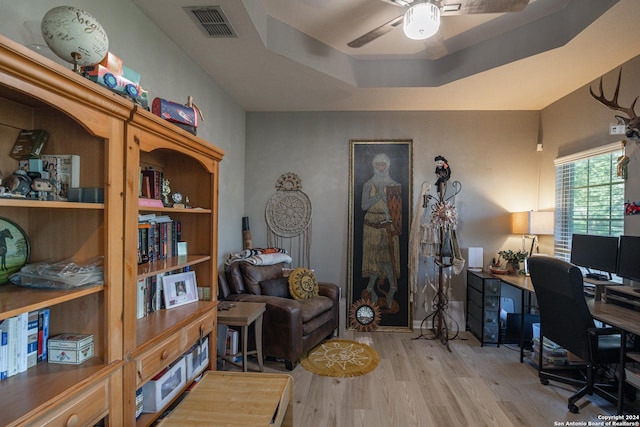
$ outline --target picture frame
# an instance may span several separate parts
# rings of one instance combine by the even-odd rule
[[[170,309],[193,302],[198,301],[197,283],[194,271],[187,272],[163,276],[163,291],[165,306],[166,309]]]
[[[411,331],[412,327],[408,263],[409,237],[412,210],[413,154],[413,143],[412,139],[374,140],[355,140],[350,140],[349,191],[348,286],[347,307],[352,309],[360,303],[370,301],[379,308],[380,318],[376,329],[382,330]]]

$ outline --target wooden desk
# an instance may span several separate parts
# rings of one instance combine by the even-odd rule
[[[220,310],[217,317],[219,324],[230,326],[237,326],[241,327],[242,343],[242,367],[244,372],[248,371],[247,355],[255,353],[258,360],[259,370],[263,372],[262,343],[262,326],[263,314],[266,310],[266,304],[253,302],[233,302],[233,307],[228,310]],[[247,352],[248,330],[249,326],[255,322],[255,340],[256,350],[251,352]],[[237,355],[231,355],[230,357]]]
[[[520,312],[521,314],[520,337],[520,362],[523,363],[524,359],[524,337],[525,315],[525,305],[531,306],[531,294],[536,294],[529,276],[519,275],[496,275],[500,278],[502,282],[518,289],[521,291],[521,308]],[[528,302],[529,303],[525,304],[525,296]]]
[[[593,317],[598,320],[606,324],[621,330],[621,345],[620,358],[618,366],[619,381],[617,409],[618,414],[623,414],[624,397],[623,388],[625,380],[625,369],[624,371],[626,357],[625,350],[625,345],[628,333],[640,336],[640,312],[614,304],[588,299],[587,304]],[[636,358],[633,359],[640,361]]]
[[[282,374],[249,373],[208,371],[171,414],[159,424],[163,427],[206,426],[252,426],[293,426],[293,379],[288,375]]]

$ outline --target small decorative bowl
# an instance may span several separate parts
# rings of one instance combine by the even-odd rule
[[[490,273],[498,275],[502,275],[507,274],[507,270],[508,269],[497,266],[489,266],[489,269]]]

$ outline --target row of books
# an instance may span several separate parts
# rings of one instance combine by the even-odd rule
[[[162,195],[163,174],[162,171],[150,168],[140,169],[139,196],[150,199],[156,199],[160,200]]]
[[[49,338],[50,309],[45,308],[39,310],[23,313],[0,321],[0,380],[4,380],[35,366],[40,362],[47,360],[47,342]]]
[[[152,214],[139,214],[138,235],[138,264],[157,261],[178,255],[178,243],[181,239],[181,222],[172,220],[169,216]]]

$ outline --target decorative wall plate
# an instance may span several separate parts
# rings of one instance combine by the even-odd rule
[[[30,243],[27,235],[21,227],[9,219],[0,217],[0,284],[6,283],[10,275],[18,271],[28,262],[30,255]]]
[[[311,202],[306,194],[300,191],[276,191],[270,198],[267,203],[266,214],[266,218],[269,228],[276,234],[283,237],[291,237],[296,236],[306,231],[309,226],[311,220],[312,212]]]
[[[378,328],[381,315],[379,306],[367,298],[363,298],[354,302],[350,309],[350,316],[349,314],[350,325],[355,329],[362,332],[370,332],[375,330]]]

